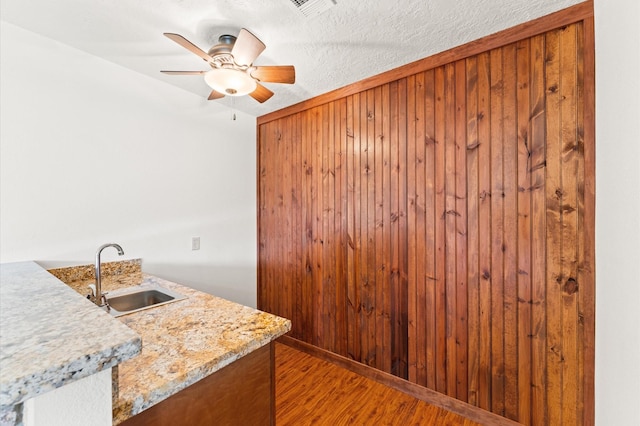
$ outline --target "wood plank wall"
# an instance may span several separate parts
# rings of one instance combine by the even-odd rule
[[[585,123],[585,117],[593,117],[593,33],[591,2],[561,12],[567,23],[522,38],[419,71],[385,82],[280,116],[259,118],[258,139],[259,265],[258,308],[292,319],[293,337],[525,424],[593,424],[593,351],[594,305],[593,208],[594,143],[592,123]],[[557,14],[543,22],[558,24]]]

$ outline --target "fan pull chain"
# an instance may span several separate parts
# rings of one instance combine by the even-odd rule
[[[232,97],[232,121],[236,121],[235,103],[235,97]]]

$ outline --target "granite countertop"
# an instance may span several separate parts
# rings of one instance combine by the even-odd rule
[[[139,354],[141,350],[141,340],[137,333],[78,294],[34,262],[0,264],[0,407],[10,407],[25,400],[112,367]]]
[[[143,281],[141,267],[142,263],[142,259],[137,258],[110,262],[103,262],[101,265],[101,283],[103,292],[110,292],[138,285]],[[89,265],[83,265],[49,269],[48,272],[83,296],[90,294],[89,285],[95,283],[95,265],[91,264]]]
[[[141,272],[141,259],[103,264],[103,291],[116,296],[119,290],[139,285],[164,287],[184,295],[185,299],[115,318],[86,299],[87,287],[95,279],[91,265],[45,270],[34,262],[24,262],[0,265],[0,322],[0,406],[10,407],[32,397],[113,366],[113,425],[118,424],[276,339],[290,330],[291,324],[289,320],[229,301]],[[24,303],[31,303],[28,310]]]
[[[114,402],[114,425],[152,406],[247,354],[265,345],[289,331],[291,324],[289,320],[232,302],[156,277],[144,274],[141,286],[158,285],[178,292],[189,298],[154,308],[132,313],[118,318],[124,324],[142,336],[143,348],[140,355],[123,363],[118,366],[118,394]]]

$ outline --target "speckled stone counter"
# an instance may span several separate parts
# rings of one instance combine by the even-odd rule
[[[142,259],[131,259],[122,261],[104,262],[101,265],[101,277],[102,291],[107,292],[139,285],[142,281],[142,273],[141,269]],[[50,269],[47,271],[75,290],[82,295],[86,296],[90,291],[88,286],[95,283],[95,265],[84,265]]]
[[[114,366],[137,355],[141,349],[141,340],[137,333],[78,294],[34,262],[0,264],[0,406],[5,409],[33,397]]]
[[[256,310],[149,275],[143,275],[143,286],[158,285],[181,293],[189,298],[165,305],[119,317],[122,322],[140,335],[143,341],[143,348],[140,355],[118,366],[118,396],[114,404],[114,424],[117,424],[176,393],[249,353],[267,344],[290,330],[291,324],[289,320]]]
[[[2,406],[10,407],[24,400],[112,366],[117,366],[114,371],[113,425],[117,424],[160,402],[276,339],[290,330],[291,325],[289,320],[234,303],[163,279],[141,273],[139,259],[103,264],[103,288],[113,296],[125,287],[158,285],[178,292],[188,298],[164,305],[114,318],[84,298],[88,284],[94,280],[91,265],[55,269],[48,272],[33,262],[0,265],[0,309],[1,317],[0,340],[0,375],[2,391],[0,395]]]

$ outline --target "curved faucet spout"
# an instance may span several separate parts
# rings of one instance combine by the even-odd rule
[[[95,277],[96,279],[94,297],[94,303],[99,306],[103,306],[106,305],[106,297],[102,294],[101,285],[101,252],[106,248],[110,247],[114,247],[117,251],[120,256],[124,255],[124,252],[120,245],[115,243],[108,243],[99,247],[96,253],[95,260]]]

